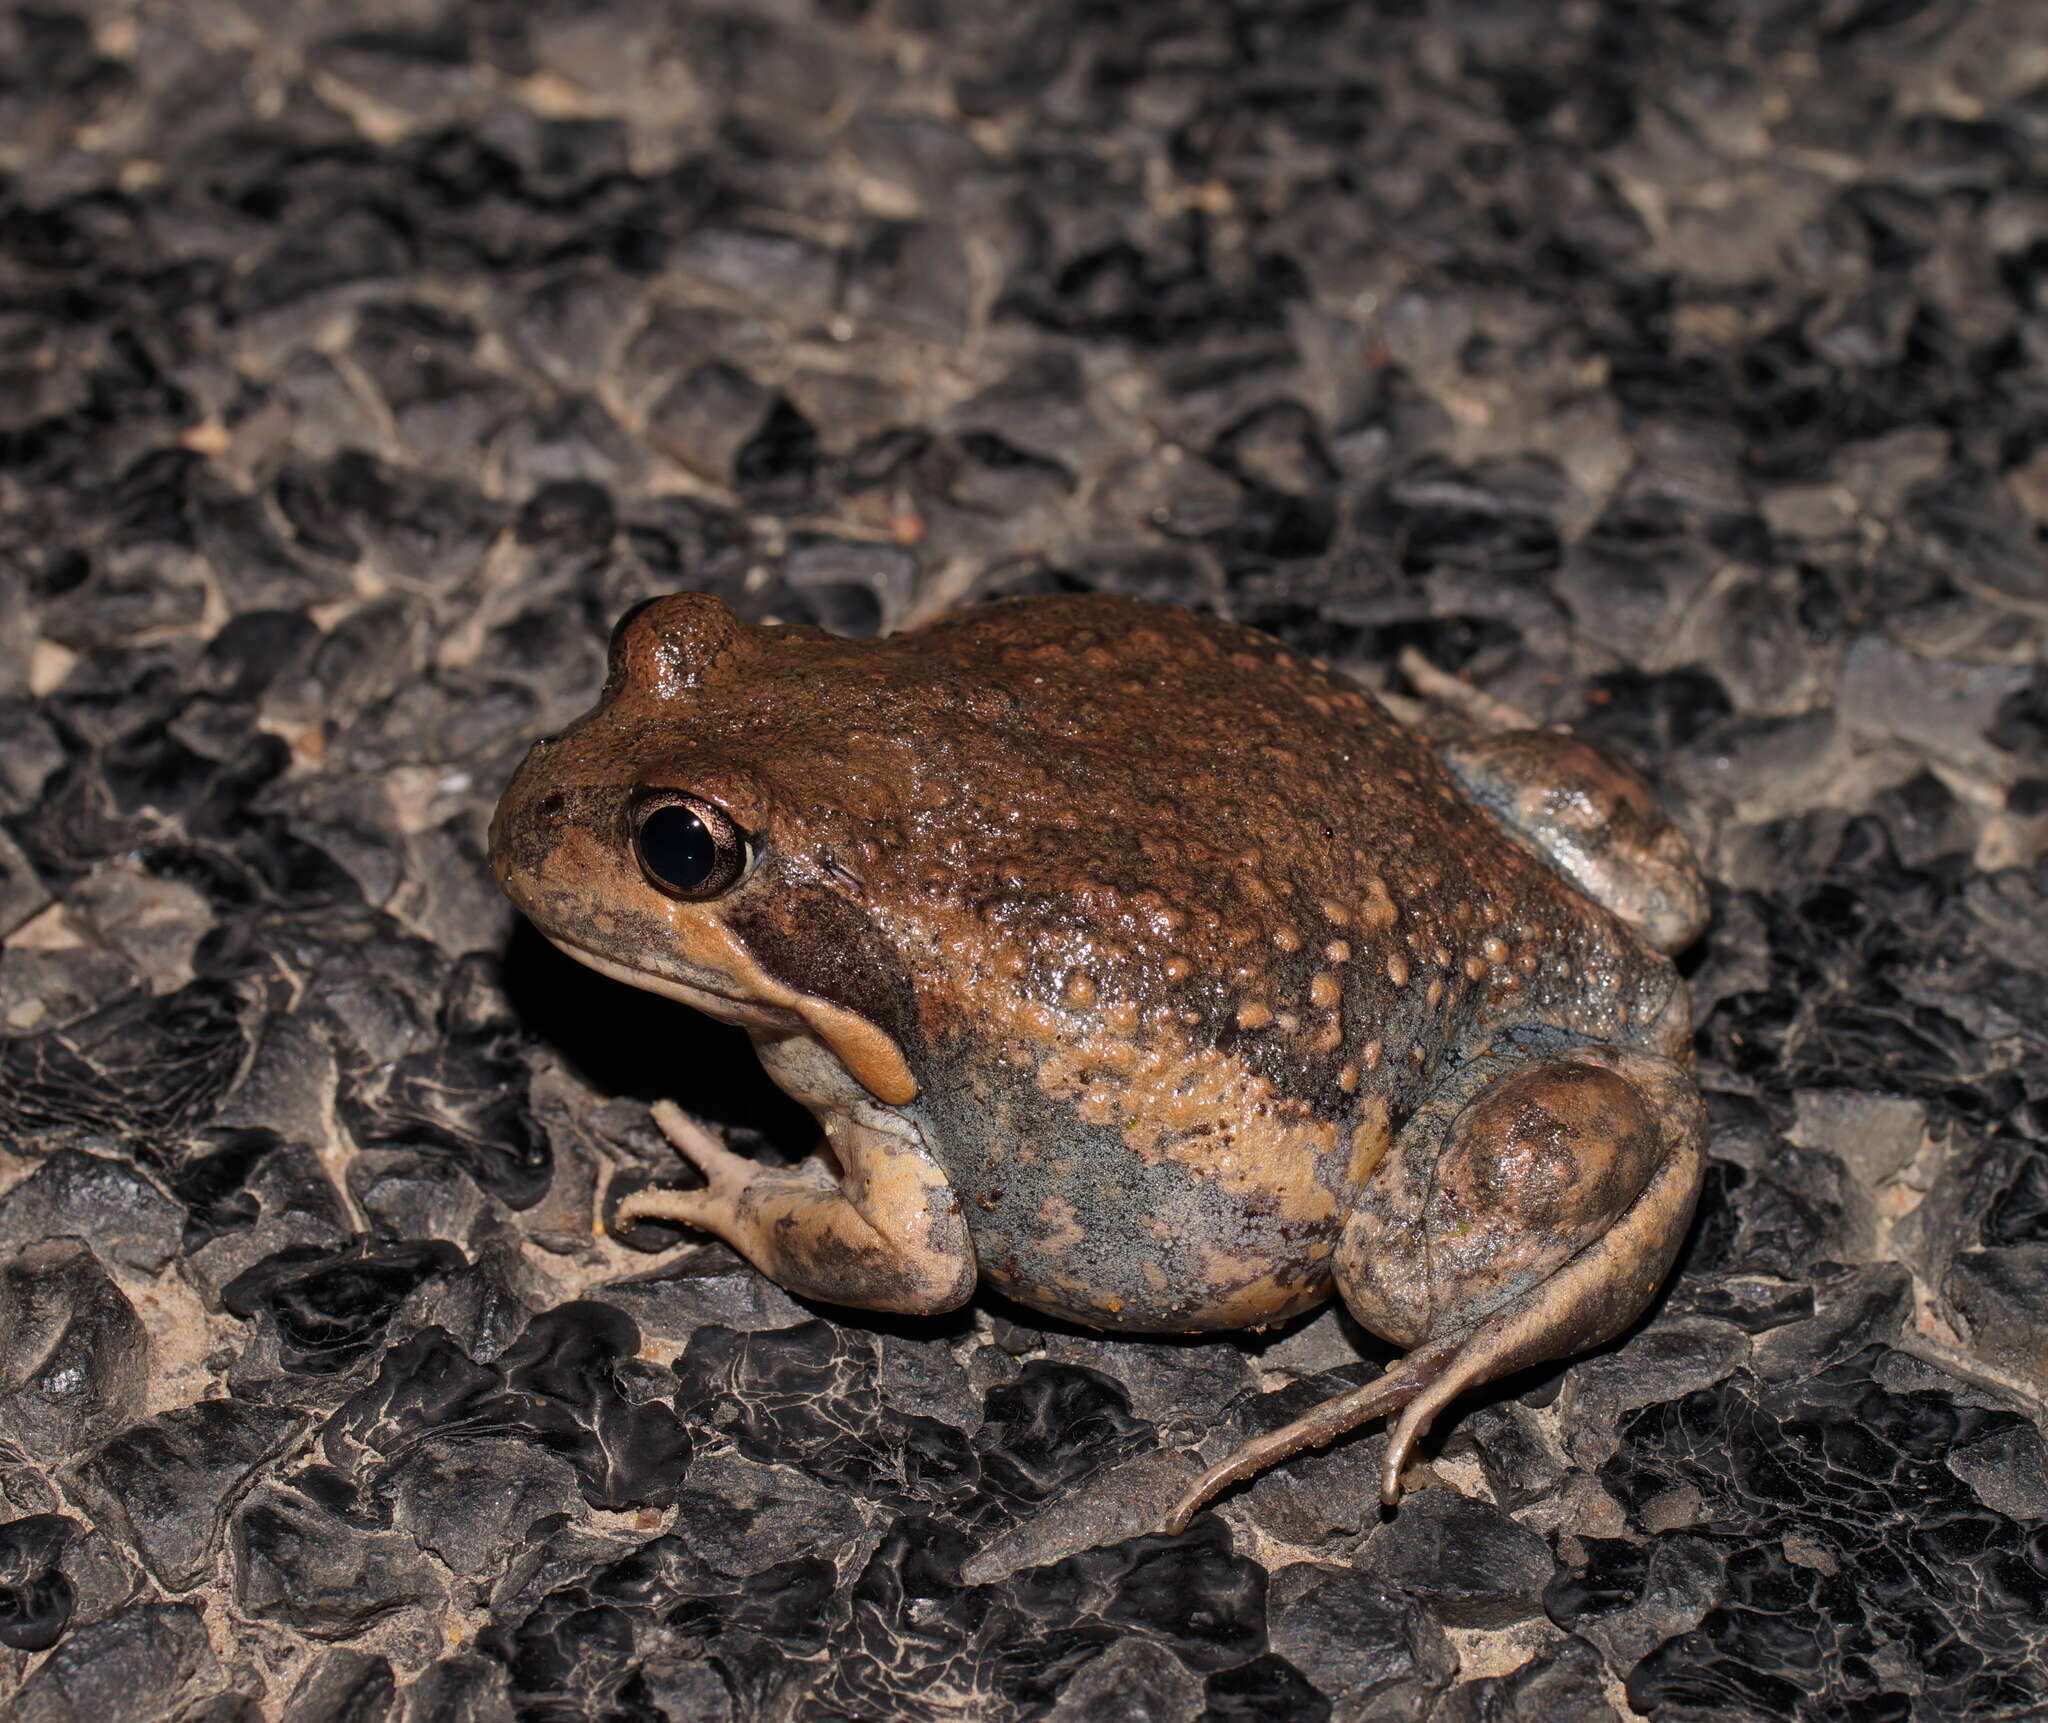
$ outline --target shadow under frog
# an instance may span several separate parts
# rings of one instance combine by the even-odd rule
[[[662,1217],[717,1233],[793,1294],[910,1315],[958,1307],[982,1279],[1034,1309],[1106,1330],[1185,1333],[1267,1326],[1338,1294],[1366,1328],[1409,1351],[1380,1378],[1243,1447],[1196,1480],[1166,1519],[1175,1531],[1215,1492],[1271,1462],[1381,1416],[1397,1416],[1382,1482],[1390,1503],[1412,1443],[1464,1388],[1613,1338],[1647,1306],[1682,1241],[1701,1177],[1704,1109],[1687,1074],[1688,1001],[1669,956],[1699,933],[1706,899],[1692,854],[1640,779],[1572,737],[1514,730],[1434,749],[1321,663],[1216,617],[1103,596],[1021,599],[967,609],[914,631],[870,642],[742,623],[714,598],[686,593],[644,604],[619,624],[600,703],[560,737],[537,744],[498,805],[490,851],[503,889],[552,942],[597,971],[743,1026],[772,1079],[816,1115],[824,1141],[801,1166],[773,1169],[734,1154],[668,1102],[654,1116],[705,1184],[635,1193],[619,1218]]]

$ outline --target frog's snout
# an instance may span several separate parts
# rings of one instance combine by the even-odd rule
[[[596,811],[585,806],[591,799],[590,793],[541,785],[531,771],[544,745],[537,745],[502,795],[493,814],[488,841],[491,866],[500,886],[521,910],[529,913],[540,884],[554,872],[553,862],[566,836]]]

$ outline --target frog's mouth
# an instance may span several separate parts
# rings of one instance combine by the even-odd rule
[[[803,1027],[799,1013],[710,984],[710,979],[682,979],[628,966],[554,934],[544,934],[551,944],[574,960],[609,979],[677,1001],[718,1020],[752,1028],[797,1030]],[[700,975],[707,974],[694,965],[688,966]]]
[[[729,932],[700,925],[696,944],[732,958],[733,969],[715,968],[676,952],[669,960],[691,972],[688,980],[629,967],[552,934],[543,933],[563,953],[608,978],[678,1001],[714,1018],[769,1035],[814,1037],[834,1054],[855,1080],[886,1105],[900,1108],[915,1099],[920,1089],[894,1039],[870,1021],[836,1004],[798,991],[768,976]]]

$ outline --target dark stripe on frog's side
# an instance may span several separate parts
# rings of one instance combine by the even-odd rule
[[[723,920],[769,976],[803,994],[849,1010],[888,1034],[909,1059],[921,1041],[910,983],[862,910],[831,889],[799,879],[778,879],[771,890],[736,898]]]

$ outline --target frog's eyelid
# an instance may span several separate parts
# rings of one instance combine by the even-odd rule
[[[622,614],[614,625],[608,641],[608,654],[616,651],[622,639],[635,620],[652,605],[659,601],[654,596],[636,602]]]

